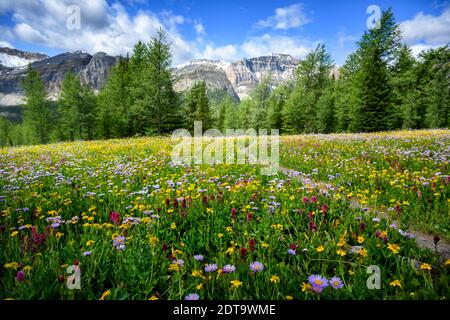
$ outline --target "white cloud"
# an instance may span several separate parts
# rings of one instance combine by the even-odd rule
[[[246,41],[242,44],[241,49],[246,57],[256,57],[265,55],[269,55],[273,53],[289,54],[295,57],[300,58],[305,57],[308,53],[314,46],[309,43],[303,43],[297,39],[285,36],[273,36],[266,34],[260,37],[255,37],[250,39]]]
[[[228,45],[221,47],[216,47],[216,48],[211,45],[207,45],[205,49],[202,53],[202,58],[213,60],[223,60],[229,62],[235,61],[239,59],[238,54],[238,48],[234,45]]]
[[[233,62],[244,57],[254,57],[279,53],[290,54],[299,58],[304,57],[313,46],[309,43],[285,36],[267,35],[249,38],[242,43],[228,43],[217,45],[204,39],[207,33],[201,21],[196,20],[173,14],[170,10],[158,14],[148,11],[139,10],[132,15],[118,2],[110,4],[105,0],[38,0],[34,1],[22,0],[0,0],[0,15],[10,15],[12,25],[0,24],[1,41],[22,41],[46,47],[69,51],[82,50],[89,53],[104,52],[113,55],[132,53],[134,44],[138,41],[148,42],[155,35],[157,30],[162,27],[167,31],[173,55],[173,64],[177,65],[195,59],[203,58]],[[270,26],[275,29],[284,29],[293,28],[308,22],[299,3],[285,8],[276,9],[275,15],[267,20]],[[79,30],[68,30],[67,25],[67,19],[69,15],[67,8],[73,5],[79,6],[81,15]],[[196,37],[191,40],[186,39],[180,30],[185,27],[193,28]]]
[[[194,27],[196,31],[197,34],[200,35],[206,35],[206,32],[204,27],[202,23],[200,22],[194,22]]]
[[[348,35],[345,30],[341,30],[341,31],[337,33],[338,40],[338,45],[341,49],[345,47],[346,43],[351,42],[349,43],[353,43],[356,42],[358,38],[357,37],[352,35]]]
[[[413,19],[404,21],[400,25],[404,41],[408,44],[414,44],[421,41],[427,44],[433,44],[450,42],[450,6],[439,16],[428,15],[420,11]]]
[[[0,26],[0,30],[7,34],[6,40],[13,40],[17,39],[52,48],[57,48],[70,51],[81,50],[92,53],[101,51],[113,55],[130,53],[135,43],[139,40],[148,42],[160,27],[164,28],[168,33],[168,39],[172,45],[173,58],[175,63],[196,57],[197,49],[194,44],[184,39],[178,30],[178,26],[186,22],[183,16],[175,15],[168,11],[162,12],[159,16],[147,11],[138,11],[134,16],[130,16],[120,3],[109,4],[104,0],[66,0],[62,1],[44,0],[35,1],[13,0],[2,0],[0,6],[0,13],[6,13],[11,14],[11,19],[15,25],[10,27],[4,25]],[[66,25],[69,14],[66,9],[72,5],[80,6],[80,30],[69,30]]]
[[[7,41],[0,41],[0,47],[5,47],[9,48],[14,49],[14,46],[10,43]]]
[[[275,11],[275,15],[271,16],[267,19],[258,21],[254,26],[255,28],[262,29],[267,28],[287,30],[287,29],[300,27],[310,22],[303,10],[303,4],[293,4],[293,5],[281,8],[277,8]]]
[[[423,50],[424,51],[431,49],[434,49],[442,45],[438,45],[420,44],[416,44],[411,46],[410,45],[411,52],[412,50],[412,55],[417,58]]]

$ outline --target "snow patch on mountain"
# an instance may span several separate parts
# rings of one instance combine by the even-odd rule
[[[38,60],[36,59],[27,59],[16,56],[11,55],[4,53],[0,53],[0,64],[1,64],[6,67],[12,68],[16,68],[25,66],[33,62]]]

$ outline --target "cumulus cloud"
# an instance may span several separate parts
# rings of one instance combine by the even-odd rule
[[[206,59],[215,60],[222,60],[227,61],[229,62],[234,61],[239,59],[238,54],[238,50],[237,46],[233,45],[228,45],[220,47],[215,47],[211,45],[207,45],[202,53],[202,57]]]
[[[306,24],[310,21],[304,12],[302,4],[294,4],[289,6],[281,8],[277,8],[275,11],[275,15],[268,17],[267,19],[258,21],[254,26],[255,28],[260,29],[268,28],[285,30],[293,28],[297,28]]]
[[[450,42],[450,7],[448,7],[438,16],[428,15],[421,12],[415,15],[413,19],[404,21],[400,25],[404,41],[408,44],[414,44],[420,41],[429,44],[433,44]]]
[[[105,0],[38,0],[34,1],[24,0],[0,0],[0,15],[10,15],[11,23],[5,24],[0,23],[1,43],[6,42],[22,41],[49,48],[60,49],[66,51],[82,50],[90,53],[105,52],[111,55],[125,55],[132,52],[134,44],[138,41],[148,42],[160,27],[168,32],[168,40],[171,44],[174,65],[179,64],[195,59],[204,58],[232,62],[245,57],[254,57],[276,53],[285,53],[301,58],[305,56],[312,46],[295,38],[265,34],[261,36],[249,38],[242,43],[227,43],[217,45],[204,39],[208,33],[201,21],[192,19],[177,15],[170,11],[156,13],[149,11],[137,10],[131,15],[120,2],[109,3]],[[302,5],[297,4],[283,8],[276,9],[274,16],[257,23],[261,26],[265,25],[274,29],[287,29],[297,27],[309,22],[304,14]],[[69,10],[72,6],[77,6],[80,10],[80,28],[68,28],[68,20],[74,12]],[[181,31],[185,28],[190,28],[195,32],[195,36],[189,41]]]
[[[268,34],[264,34],[263,36],[259,37],[254,37],[246,41],[242,44],[241,49],[246,57],[256,57],[265,55],[269,55],[273,53],[289,54],[299,58],[305,57],[314,45],[310,43],[303,43],[297,39],[285,36],[272,36]]]
[[[178,30],[178,26],[185,23],[185,17],[166,11],[158,15],[147,11],[139,11],[132,17],[121,4],[117,3],[110,5],[104,0],[65,0],[61,1],[45,0],[34,1],[14,0],[2,0],[0,4],[0,13],[11,15],[13,26],[0,26],[7,36],[6,40],[20,40],[49,47],[72,51],[81,50],[92,53],[99,52],[105,52],[112,55],[116,55],[130,53],[135,43],[139,40],[145,42],[149,41],[159,28],[164,28],[168,33],[168,39],[171,43],[175,62],[183,61],[195,57],[197,50],[195,44],[184,39]],[[80,7],[80,29],[71,29],[67,27],[67,21],[72,13],[67,9],[74,5]]]

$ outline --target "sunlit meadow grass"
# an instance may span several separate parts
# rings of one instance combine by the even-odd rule
[[[419,131],[368,135],[282,137],[281,162],[284,166],[332,183],[337,191],[323,192],[304,185],[296,178],[279,172],[276,176],[261,176],[259,167],[250,165],[174,166],[170,160],[171,140],[166,138],[147,138],[68,143],[0,150],[0,299],[177,299],[192,298],[209,299],[440,299],[449,297],[450,264],[430,251],[418,248],[412,235],[406,231],[411,224],[449,237],[448,182],[449,131]],[[358,197],[362,203],[388,208],[399,221],[396,226],[363,210],[350,208],[351,197]],[[81,289],[68,290],[66,267],[77,264],[81,272]],[[380,289],[369,289],[366,284],[368,276],[367,268],[373,264],[381,268]]]

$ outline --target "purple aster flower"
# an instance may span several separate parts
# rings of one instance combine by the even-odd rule
[[[199,300],[200,298],[200,296],[196,293],[190,293],[192,294],[188,294],[185,298],[185,300]]]
[[[182,267],[184,265],[184,261],[181,259],[175,259],[171,262],[174,264],[179,265],[177,266]]]
[[[113,239],[113,246],[118,250],[124,250],[125,248],[125,242],[126,238],[123,236],[118,236]]]
[[[335,289],[339,289],[343,287],[343,284],[340,278],[338,277],[334,277],[329,280],[329,284]]]
[[[312,285],[311,288],[312,291],[318,294],[322,293],[322,292],[324,288],[320,286]]]
[[[209,264],[207,265],[206,265],[204,269],[206,273],[207,272],[213,272],[217,270],[218,268],[217,264]]]
[[[324,288],[328,286],[328,280],[325,278],[319,275],[311,275],[308,279],[309,282],[314,289],[315,285],[317,287]]]
[[[288,249],[288,253],[291,255],[296,255],[296,251],[292,249]]]
[[[94,252],[92,251],[85,251],[84,253],[83,251],[83,256],[87,256],[92,254]]]
[[[261,263],[257,261],[253,261],[255,262],[252,262],[249,266],[252,272],[257,273],[255,272],[260,272],[264,270],[264,265]]]
[[[202,255],[194,255],[194,259],[197,261],[203,261],[204,260],[204,256]]]
[[[230,273],[235,271],[236,269],[234,265],[226,264],[228,265],[226,265],[222,268],[222,272],[225,273]]]

